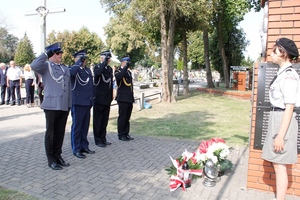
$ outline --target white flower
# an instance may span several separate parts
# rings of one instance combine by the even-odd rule
[[[208,149],[208,151],[206,152],[206,156],[209,160],[210,159],[214,156],[213,152],[214,153],[213,149]]]
[[[196,153],[195,159],[196,157],[197,162],[204,162],[208,159],[207,158],[206,154]]]
[[[214,156],[211,158],[215,165],[218,161],[218,160],[217,156]]]
[[[228,148],[224,148],[220,153],[220,157],[223,159],[224,159],[228,156],[230,152]]]
[[[185,150],[182,155],[182,157],[186,158],[186,160],[188,160],[194,156],[194,154],[190,152],[188,152],[185,148]]]

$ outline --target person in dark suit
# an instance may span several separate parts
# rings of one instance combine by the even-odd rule
[[[109,118],[110,110],[111,103],[113,99],[113,75],[112,68],[108,65],[110,61],[111,55],[112,54],[108,51],[100,53],[101,63],[94,68],[94,74],[95,92],[94,96],[93,119],[93,128],[95,144],[100,147],[106,147],[106,145],[111,145],[111,143],[107,141],[106,137],[107,131],[107,126]]]
[[[89,128],[90,120],[90,110],[93,105],[93,79],[91,70],[86,66],[87,53],[88,52],[84,49],[72,54],[75,60],[75,64],[70,68],[71,79],[72,97],[72,106],[71,113],[72,117],[71,136],[71,143],[73,154],[78,158],[87,158],[83,153],[93,154],[96,152],[89,149],[89,143],[87,137]]]
[[[131,115],[133,107],[134,99],[133,84],[132,79],[132,75],[129,69],[130,57],[126,56],[121,59],[121,66],[115,72],[115,77],[118,89],[117,88],[117,93],[116,98],[118,105],[118,110],[119,114],[118,119],[118,134],[119,140],[123,141],[127,141],[135,139],[129,135],[130,129],[130,122],[129,122]]]
[[[8,66],[5,65],[5,63],[0,63],[0,77],[1,93],[1,100],[0,105],[4,105],[5,103],[5,96],[7,93],[6,105],[10,104],[9,103],[11,94],[10,93],[10,88],[7,84],[7,76]]]
[[[44,94],[44,85],[42,81],[42,76],[40,74],[36,73],[35,74],[36,79],[37,93],[39,97],[40,103],[41,104],[42,104],[44,95],[43,92]]]
[[[65,162],[61,155],[62,153],[62,147],[65,133],[65,129],[67,120],[72,102],[71,97],[70,72],[68,68],[61,63],[63,50],[61,48],[61,44],[62,43],[58,42],[45,47],[46,53],[43,53],[38,57],[31,63],[31,67],[35,72],[39,73],[42,77],[44,85],[44,99],[41,108],[44,110],[46,121],[45,146],[46,154],[48,161],[48,166],[54,170],[61,170],[63,166],[67,167],[70,164]]]

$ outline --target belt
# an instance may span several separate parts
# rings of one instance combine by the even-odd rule
[[[21,81],[18,79],[16,80],[10,80],[14,82],[17,81]]]
[[[283,110],[283,108],[275,107],[271,107],[270,110],[273,111],[285,111],[285,107]]]

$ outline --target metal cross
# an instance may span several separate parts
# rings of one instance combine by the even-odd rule
[[[46,0],[42,0],[42,4],[44,4],[40,6],[34,10],[38,13],[28,13],[24,15],[26,16],[39,15],[40,17],[41,35],[41,53],[45,51],[44,50],[46,43],[46,17],[48,14],[55,13],[65,12],[67,10],[64,8],[60,8],[52,9],[50,10],[46,8]]]

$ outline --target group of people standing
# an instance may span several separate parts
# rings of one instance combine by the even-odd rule
[[[118,69],[114,70],[109,66],[111,54],[108,50],[100,53],[100,63],[94,67],[93,72],[87,65],[87,61],[88,57],[86,48],[73,54],[74,60],[74,65],[69,67],[64,66],[61,62],[63,51],[60,43],[58,42],[45,47],[46,52],[37,57],[31,64],[32,69],[39,74],[42,78],[44,86],[44,98],[41,107],[44,110],[46,121],[45,148],[48,161],[48,166],[54,170],[59,170],[70,165],[61,157],[66,124],[70,109],[72,118],[71,133],[71,144],[73,155],[81,159],[87,158],[85,154],[93,154],[96,152],[89,149],[89,142],[87,138],[91,116],[90,111],[93,106],[93,129],[95,144],[100,147],[105,147],[112,144],[107,141],[106,137],[111,103],[113,99],[114,79],[118,88],[116,98],[119,106],[118,129],[118,136],[120,141],[128,141],[134,139],[129,135],[130,127],[130,118],[134,101],[132,78],[129,68],[130,58],[125,55],[121,60],[121,65]]]
[[[40,76],[38,78],[36,73],[32,70],[29,64],[24,65],[24,72],[22,73],[21,69],[17,67],[14,60],[9,62],[10,67],[6,66],[5,63],[0,63],[0,76],[1,94],[1,98],[0,105],[4,105],[4,104],[13,106],[14,105],[21,105],[21,93],[22,79],[25,78],[26,100],[27,108],[34,107],[34,97],[35,87],[36,85],[39,91],[38,94],[42,103],[43,97],[41,94],[43,87]]]

